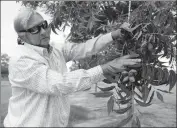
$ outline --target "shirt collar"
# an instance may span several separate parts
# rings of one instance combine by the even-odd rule
[[[52,52],[53,48],[53,47],[49,45],[49,48],[48,49],[46,48],[41,47],[33,45],[26,43],[24,43],[25,46],[36,51],[38,53],[43,56],[47,56]]]

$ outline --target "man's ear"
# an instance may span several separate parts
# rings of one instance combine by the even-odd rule
[[[27,38],[26,40],[26,33],[24,32],[19,32],[18,35],[21,40],[25,42],[26,42]]]

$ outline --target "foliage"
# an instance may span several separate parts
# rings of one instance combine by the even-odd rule
[[[10,57],[7,55],[9,54],[3,53],[1,55],[1,74],[8,74],[8,64]]]
[[[175,11],[176,11],[176,1],[131,1],[131,13],[129,22],[131,25],[131,30],[127,33],[125,38],[116,40],[103,51],[97,54],[79,61],[79,68],[87,69],[100,64],[103,64],[118,57],[128,54],[137,54],[142,60],[141,65],[129,66],[126,72],[119,73],[115,76],[111,76],[114,80],[114,81],[108,78],[103,82],[110,83],[116,81],[116,85],[115,88],[100,88],[105,95],[99,92],[99,94],[93,94],[96,96],[110,97],[108,104],[108,114],[113,111],[121,114],[134,109],[133,98],[141,107],[146,107],[150,105],[156,92],[158,98],[164,103],[163,96],[160,92],[169,93],[175,85],[176,81],[176,74],[173,69],[176,56],[176,25],[177,19]],[[69,42],[83,43],[87,40],[102,34],[110,32],[119,28],[122,23],[127,21],[128,17],[128,1],[34,1],[23,1],[22,4],[26,6],[31,6],[32,8],[41,7],[46,9],[46,13],[51,15],[53,17],[52,26],[52,30],[56,33],[55,29],[65,30],[66,26],[71,26],[71,31],[68,37]],[[118,126],[122,126],[129,122],[132,118],[132,126],[140,126],[140,122],[137,116],[130,114],[128,117],[118,124]],[[119,106],[132,103],[132,107],[129,107],[117,110],[113,108],[115,102]],[[169,85],[169,91],[152,88],[154,86],[159,86],[164,84]],[[164,65],[160,58],[165,56],[169,61],[170,67]],[[112,89],[116,90],[118,96],[116,97],[106,94]],[[124,97],[123,93],[127,94]]]

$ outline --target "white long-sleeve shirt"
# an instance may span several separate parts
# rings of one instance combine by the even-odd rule
[[[104,78],[102,70],[100,66],[97,66],[88,70],[81,69],[70,72],[67,72],[66,62],[75,59],[75,60],[89,56],[94,54],[104,49],[112,40],[111,33],[100,36],[96,38],[90,40],[85,43],[80,44],[66,43],[58,48],[53,48],[48,54],[47,49],[35,46],[28,44],[20,45],[19,47],[17,56],[11,58],[9,65],[9,80],[11,84],[12,90],[12,95],[9,101],[8,113],[4,121],[4,126],[7,127],[63,127],[67,126],[70,110],[70,105],[68,95],[74,92],[81,91],[91,87],[93,84],[103,80]]]

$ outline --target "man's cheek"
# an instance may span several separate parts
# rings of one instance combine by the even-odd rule
[[[52,27],[48,28],[47,32],[50,37],[51,32],[51,28]]]

